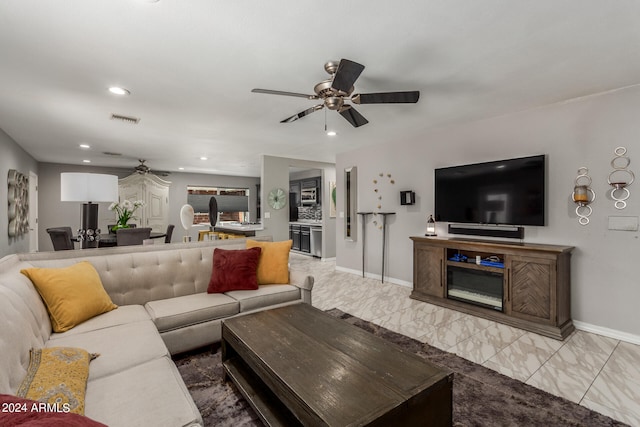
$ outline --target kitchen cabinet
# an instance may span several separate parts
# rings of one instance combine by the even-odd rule
[[[300,227],[301,226],[297,225],[290,224],[289,228],[290,238],[293,242],[292,245],[292,249],[295,250],[300,250],[300,243],[301,245],[300,236]]]
[[[313,178],[311,179],[305,179],[301,181],[301,186],[303,189],[312,188],[319,188],[318,182],[318,178]]]
[[[310,253],[311,251],[311,231],[309,226],[301,226],[300,229],[300,250],[301,252]]]
[[[289,237],[292,241],[292,250],[322,258],[322,226],[306,222],[303,221],[297,222],[291,222],[289,225]]]
[[[321,204],[321,182],[322,182],[320,177],[316,177],[314,178],[307,178],[299,180],[291,180],[289,190],[291,194],[295,194],[295,206],[300,207],[306,205]],[[315,190],[315,198],[314,202],[310,203],[309,202],[305,203],[302,202],[302,194],[306,190]]]

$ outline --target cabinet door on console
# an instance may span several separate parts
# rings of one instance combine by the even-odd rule
[[[445,253],[445,249],[440,247],[435,247],[419,243],[415,243],[414,249],[414,292],[420,293],[443,298],[445,294],[443,275]]]
[[[552,259],[532,257],[512,256],[507,256],[505,260],[505,266],[508,270],[508,279],[506,293],[506,313],[512,316],[541,323],[556,324],[556,261]]]

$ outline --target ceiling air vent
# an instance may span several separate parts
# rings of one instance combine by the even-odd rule
[[[140,120],[139,118],[128,116],[120,115],[116,114],[112,114],[111,116],[111,120],[118,120],[127,123],[134,124],[138,124]]]

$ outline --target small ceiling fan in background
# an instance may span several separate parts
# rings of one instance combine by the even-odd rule
[[[367,124],[368,120],[361,115],[352,105],[347,103],[360,104],[416,103],[420,95],[419,91],[385,92],[380,93],[354,94],[354,84],[364,69],[364,66],[348,59],[343,59],[338,62],[332,61],[326,63],[324,67],[326,72],[330,74],[330,78],[315,85],[313,95],[265,89],[253,89],[252,93],[258,93],[289,96],[305,98],[311,100],[322,100],[323,102],[285,119],[280,123],[291,123],[325,107],[331,110],[335,110],[353,126],[357,127]]]
[[[145,164],[146,160],[142,159],[138,159],[139,163],[134,169],[134,173],[136,173],[144,175],[148,174],[152,172],[151,168],[147,165]],[[155,171],[154,169],[153,174],[157,176],[164,177],[170,175],[170,172],[166,171]]]

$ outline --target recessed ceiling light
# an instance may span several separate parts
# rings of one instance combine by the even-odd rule
[[[85,159],[84,158],[83,163],[91,163],[91,160]]]
[[[182,167],[178,167],[178,170],[183,170],[186,168]]]
[[[328,131],[327,134],[329,136],[335,136],[338,134],[334,131]]]
[[[130,91],[124,88],[113,86],[115,87],[111,87],[108,89],[112,94],[119,95],[129,95],[130,93]]]
[[[208,160],[208,158],[204,156],[203,156],[199,158],[201,159],[199,160],[204,160],[202,161],[207,160]]]
[[[90,147],[90,145],[86,144],[79,144],[79,147],[83,149],[89,149]]]

